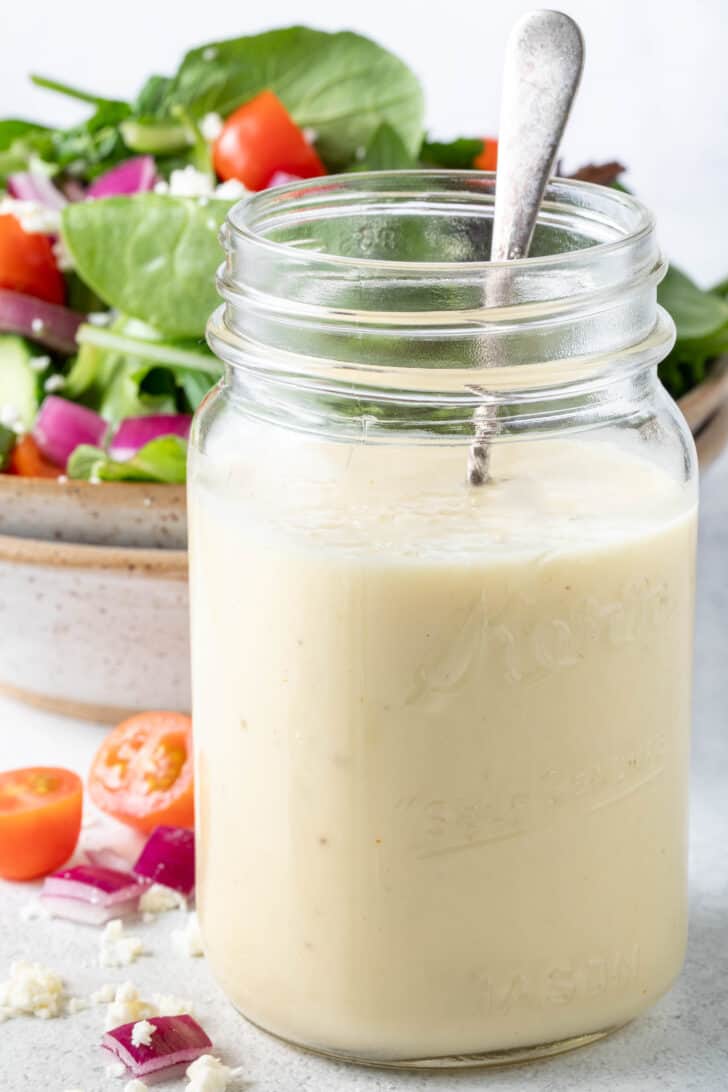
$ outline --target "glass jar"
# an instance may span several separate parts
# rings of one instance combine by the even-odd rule
[[[397,172],[329,177],[257,194],[234,208],[223,231],[227,257],[219,281],[224,303],[209,322],[209,340],[227,371],[196,417],[192,442],[189,495],[200,918],[209,963],[229,997],[248,1019],[287,1040],[343,1058],[393,1066],[484,1064],[548,1054],[597,1038],[638,1015],[671,985],[683,961],[686,923],[686,813],[696,510],[695,450],[681,415],[657,379],[656,367],[673,343],[673,324],[655,301],[664,267],[650,214],[628,194],[576,182],[554,181],[547,190],[529,259],[489,264],[494,178],[473,172]]]

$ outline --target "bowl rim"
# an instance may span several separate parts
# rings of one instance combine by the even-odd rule
[[[152,576],[169,580],[186,581],[188,568],[187,549],[149,548],[93,545],[40,540],[9,535],[0,535],[0,562],[49,568],[104,571],[120,571],[132,576]]]

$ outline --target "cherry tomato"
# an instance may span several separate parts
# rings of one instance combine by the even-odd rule
[[[75,773],[61,768],[35,767],[0,773],[0,876],[12,880],[31,880],[55,871],[71,856],[78,840],[81,826],[83,789],[81,780]]]
[[[17,442],[10,455],[8,466],[8,472],[19,476],[37,478],[57,478],[63,474],[63,469],[53,463],[44,456],[33,437],[28,433]]]
[[[216,173],[224,181],[235,178],[252,190],[263,189],[277,170],[302,178],[325,175],[325,169],[315,150],[273,92],[266,90],[234,111],[227,119],[213,147],[213,162]]]
[[[0,217],[0,287],[54,303],[61,304],[65,301],[65,283],[54,256],[51,240],[45,235],[26,232],[14,215],[3,213]]]
[[[124,823],[143,832],[151,832],[158,824],[194,828],[192,726],[190,717],[177,712],[153,711],[138,714],[121,723],[109,733],[95,756],[89,777],[89,792],[94,803],[103,811]]]
[[[498,146],[498,141],[494,138],[484,138],[482,152],[473,160],[473,168],[486,171],[495,171],[497,166]]]

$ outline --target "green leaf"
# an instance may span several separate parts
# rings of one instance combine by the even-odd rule
[[[408,150],[399,134],[389,123],[384,122],[377,129],[367,145],[365,156],[356,166],[356,171],[375,170],[388,170],[411,169],[417,166],[417,160]]]
[[[410,154],[418,150],[422,136],[423,96],[419,81],[403,62],[371,40],[350,32],[328,33],[296,26],[202,46],[187,53],[169,88],[162,108],[167,115],[174,105],[183,106],[195,119],[213,111],[225,116],[266,88],[272,90],[282,101],[299,126],[315,129],[317,149],[329,167],[342,167],[354,162],[358,148],[365,147],[382,122],[389,122],[400,135]]]
[[[142,118],[155,116],[163,109],[172,81],[170,77],[158,75],[152,75],[145,82],[133,103],[133,111],[136,116]]]
[[[215,272],[222,256],[217,234],[232,202],[213,200],[203,204],[197,199],[147,193],[87,202],[69,203],[62,213],[62,235],[79,274],[107,304],[128,315],[138,318],[171,337],[203,337],[208,317],[218,302],[215,286]]]
[[[433,142],[425,140],[422,145],[420,152],[420,159],[424,165],[453,169],[469,169],[473,167],[474,159],[483,152],[484,140],[477,138],[458,138],[448,142]]]
[[[53,79],[32,73],[30,79],[36,86],[53,91],[70,98],[92,104],[96,106],[119,105],[128,105],[119,101],[84,91]]]
[[[143,481],[182,484],[186,479],[187,442],[176,436],[165,436],[149,442],[132,458],[123,462],[111,460],[102,449],[82,444],[72,453],[67,466],[68,477],[76,479],[111,481]]]
[[[660,303],[671,315],[676,325],[678,340],[687,340],[702,339],[714,334],[728,324],[728,303],[714,293],[700,289],[689,277],[675,266],[671,266],[666,276],[658,288],[658,298]]]
[[[0,472],[6,467],[9,457],[16,443],[17,437],[14,431],[0,423]]]
[[[43,134],[48,132],[47,128],[38,124],[24,120],[18,119],[5,119],[0,122],[0,151],[4,151],[8,149],[20,139],[37,134]]]

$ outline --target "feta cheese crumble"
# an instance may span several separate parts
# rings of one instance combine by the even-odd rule
[[[158,993],[153,995],[153,1000],[158,1012],[151,1015],[167,1016],[171,1016],[183,1014],[194,1015],[194,1007],[192,1002],[169,994],[160,994]]]
[[[139,902],[139,909],[142,913],[145,921],[151,920],[157,915],[172,910],[178,909],[187,910],[187,901],[184,895],[162,884],[152,884],[141,896]]]
[[[105,1073],[108,1076],[114,1078],[119,1078],[124,1077],[127,1073],[126,1067],[122,1062],[118,1061],[117,1062],[113,1062],[106,1066]]]
[[[23,431],[22,419],[17,409],[14,405],[8,403],[0,406],[0,424],[13,431],[19,433]]]
[[[117,988],[112,1000],[108,1007],[105,1020],[105,1030],[109,1030],[128,1023],[138,1023],[158,1014],[156,1006],[140,997],[138,992],[131,982],[126,982]]]
[[[172,931],[172,942],[183,954],[189,957],[198,957],[203,956],[204,952],[197,914],[194,910],[187,915],[185,928]]]
[[[65,379],[62,375],[54,374],[47,378],[44,383],[44,389],[46,393],[52,393],[61,390],[65,387]]]
[[[30,200],[20,200],[4,195],[0,200],[0,215],[10,214],[18,221],[24,232],[31,234],[58,235],[60,231],[60,210],[50,208],[38,202]]]
[[[168,182],[163,180],[156,183],[155,188],[156,193],[170,196],[183,197],[194,197],[203,202],[212,197],[228,200],[234,200],[244,195],[247,191],[245,186],[237,179],[231,179],[226,182],[216,185],[214,176],[190,165],[172,171]]]
[[[91,1002],[95,1004],[107,1004],[113,1002],[118,988],[112,984],[105,984],[91,994]]]
[[[86,1010],[89,1006],[89,1002],[86,998],[78,997],[73,997],[68,1000],[67,1007],[67,1012],[71,1015],[73,1015]]]
[[[218,184],[214,192],[215,197],[220,199],[231,200],[243,197],[248,191],[242,182],[237,179],[233,178],[222,183]]]
[[[156,1030],[155,1026],[147,1020],[141,1020],[134,1024],[131,1035],[132,1045],[136,1047],[143,1045],[148,1047],[151,1046],[152,1037]]]
[[[51,360],[49,356],[45,355],[38,355],[30,358],[29,363],[32,370],[36,372],[41,372],[51,365]]]
[[[208,196],[214,194],[214,179],[209,173],[200,171],[189,165],[183,168],[173,170],[170,175],[169,182],[160,181],[155,186],[155,192],[171,196],[186,197],[193,197]]]
[[[121,919],[112,919],[106,924],[100,940],[100,965],[104,967],[121,967],[133,963],[144,951],[144,945],[139,937],[124,935],[124,927]]]
[[[26,961],[17,961],[11,965],[9,980],[0,983],[0,1021],[22,1015],[34,1015],[42,1019],[57,1017],[61,1014],[64,997],[64,988],[62,980],[55,972],[37,963],[30,963]]]
[[[212,143],[218,138],[223,128],[224,123],[220,114],[215,112],[211,112],[203,116],[199,124],[200,133],[207,142]]]
[[[236,1080],[241,1074],[241,1069],[227,1067],[212,1055],[203,1055],[186,1069],[186,1074],[189,1079],[185,1092],[225,1092],[230,1082]]]
[[[45,328],[45,324],[43,320],[39,317],[34,317],[31,322],[31,329],[33,333],[37,334],[41,334]]]

